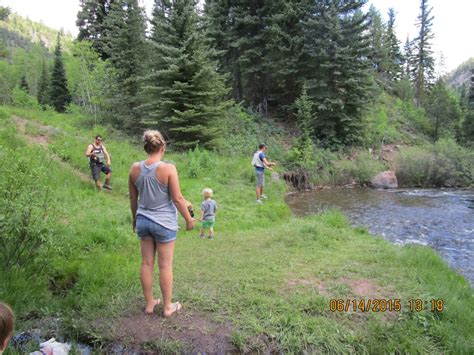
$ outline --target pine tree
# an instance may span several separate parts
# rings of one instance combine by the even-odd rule
[[[49,96],[49,101],[56,111],[60,112],[64,112],[66,107],[71,101],[71,96],[68,88],[62,55],[61,51],[60,36],[59,32],[57,38],[57,43],[54,54],[55,56],[51,80]]]
[[[388,19],[385,37],[384,42],[387,48],[388,60],[387,74],[390,81],[393,82],[400,79],[402,75],[402,55],[400,49],[399,41],[395,33],[395,12],[393,8],[389,8],[388,15]]]
[[[104,22],[109,12],[114,0],[80,0],[80,7],[82,9],[78,12],[77,17],[76,24],[79,30],[78,40],[87,40],[92,42],[93,47],[100,55],[103,60],[108,58],[107,54],[104,50],[104,41],[105,31]]]
[[[447,132],[452,136],[454,133],[455,127],[459,120],[461,112],[458,100],[450,94],[446,85],[441,77],[436,82],[428,96],[425,104],[428,115],[433,124],[432,138],[436,141],[440,138],[441,131]]]
[[[217,134],[216,130],[219,126],[219,121],[224,113],[225,105],[223,98],[226,93],[224,85],[224,78],[216,72],[216,64],[209,57],[209,51],[203,38],[203,33],[200,29],[194,0],[156,0],[152,20],[153,30],[151,38],[154,50],[153,56],[154,60],[151,74],[145,77],[145,87],[143,92],[146,102],[141,108],[148,118],[169,136],[177,147],[192,148],[198,145],[208,146]]]
[[[26,75],[22,75],[20,82],[20,88],[26,92],[27,93],[29,93],[29,87],[26,77]]]
[[[420,107],[424,104],[426,93],[432,84],[434,79],[434,62],[433,53],[431,49],[431,40],[433,39],[432,22],[434,18],[431,14],[432,8],[429,8],[428,4],[428,0],[421,0],[420,8],[421,12],[418,18],[417,26],[419,29],[418,37],[414,39],[415,50],[414,53],[414,61],[413,74],[416,92],[415,96],[418,104]]]
[[[369,9],[368,16],[370,21],[369,30],[370,46],[369,57],[377,75],[377,78],[382,87],[386,87],[388,63],[388,50],[384,42],[386,29],[379,12],[372,4]]]
[[[471,69],[471,75],[470,80],[469,93],[467,99],[467,110],[462,124],[462,128],[464,140],[468,143],[472,145],[474,144],[474,69]]]
[[[37,94],[37,99],[38,101],[43,107],[49,103],[48,100],[49,99],[48,95],[49,89],[48,77],[48,73],[46,63],[44,59],[43,62],[42,71],[40,79]]]
[[[308,85],[308,93],[314,105],[313,126],[315,134],[324,144],[331,145],[347,144],[357,140],[363,110],[371,94],[371,87],[369,73],[372,64],[367,59],[369,55],[369,40],[365,34],[368,30],[367,15],[363,15],[360,10],[365,1],[350,0],[348,1],[336,0],[316,2],[311,18],[305,24],[305,50]]]
[[[104,24],[106,29],[103,41],[103,49],[115,73],[115,83],[111,89],[110,96],[114,123],[120,128],[136,133],[141,129],[141,119],[136,109],[142,103],[139,93],[140,87],[139,78],[142,76],[147,59],[147,48],[145,38],[145,20],[143,10],[138,4],[138,0],[116,0],[112,5]]]
[[[302,67],[304,39],[303,28],[303,24],[310,12],[310,2],[306,0],[275,0],[270,2],[266,2],[268,9],[268,25],[265,26],[267,34],[266,49],[267,67],[270,75],[269,96],[269,105],[277,111],[281,111],[286,117],[292,108],[293,104],[297,98],[305,80],[304,71]]]
[[[4,21],[7,20],[11,12],[10,8],[8,7],[0,6],[0,21]]]

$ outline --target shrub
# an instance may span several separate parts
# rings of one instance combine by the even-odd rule
[[[12,102],[14,106],[16,106],[26,108],[30,108],[39,109],[41,108],[36,98],[30,95],[22,89],[18,87],[15,87],[12,91]]]
[[[0,155],[2,163],[0,167],[0,245],[0,268],[7,272],[13,267],[24,268],[35,265],[37,261],[42,260],[39,269],[44,267],[46,258],[40,258],[48,250],[53,232],[51,217],[51,200],[49,192],[45,184],[47,169],[40,156],[33,151],[26,154],[24,150],[2,149]]]
[[[402,149],[397,160],[396,174],[400,186],[411,187],[409,186],[418,187],[441,186],[451,187],[458,186],[471,186],[474,182],[474,153],[460,146],[451,139],[441,139],[435,145],[424,147],[411,147]]]
[[[374,159],[370,153],[365,151],[358,154],[355,160],[342,160],[336,163],[335,162],[336,177],[336,184],[345,184],[350,183],[353,181],[360,184],[366,184],[370,182],[371,178],[381,171],[385,170],[384,164],[379,161]]]

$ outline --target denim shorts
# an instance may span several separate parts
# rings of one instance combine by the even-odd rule
[[[146,238],[153,237],[155,241],[161,243],[165,243],[170,242],[176,240],[177,232],[164,227],[159,224],[152,221],[144,216],[138,215],[136,221],[136,231],[139,239],[143,240]]]

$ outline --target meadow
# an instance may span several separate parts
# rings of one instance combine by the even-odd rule
[[[167,152],[165,159],[175,162],[179,173],[183,195],[199,210],[202,188],[211,187],[218,205],[215,241],[198,239],[198,231],[180,231],[175,251],[174,298],[184,303],[184,311],[173,320],[151,319],[164,330],[171,323],[183,337],[150,336],[140,339],[121,326],[130,320],[140,320],[143,303],[139,279],[140,258],[138,241],[132,231],[127,188],[128,170],[132,162],[146,157],[140,145],[107,128],[91,124],[78,116],[35,110],[0,107],[1,204],[0,225],[4,247],[0,251],[0,299],[11,304],[17,315],[16,331],[40,328],[44,337],[53,334],[73,343],[86,343],[98,352],[110,350],[109,345],[120,343],[121,349],[138,349],[145,352],[177,353],[198,350],[212,352],[212,349],[198,349],[186,341],[186,334],[192,330],[185,321],[207,324],[200,332],[205,336],[219,328],[224,329],[221,339],[239,352],[330,353],[474,353],[474,299],[472,289],[464,278],[448,267],[433,250],[420,246],[394,246],[380,237],[370,235],[364,227],[352,228],[342,213],[336,210],[304,218],[295,218],[284,202],[287,187],[284,182],[267,180],[266,193],[269,197],[263,205],[256,204],[254,194],[255,180],[249,157],[241,154],[223,154],[198,149],[185,153]],[[89,168],[84,152],[96,133],[102,134],[112,159],[112,192],[97,192],[89,178]],[[20,245],[38,245],[29,255],[17,250]],[[442,300],[442,307],[432,306],[431,300]],[[423,307],[415,307],[415,300],[422,300]],[[20,352],[10,346],[7,354]],[[154,289],[159,296],[158,282]]]

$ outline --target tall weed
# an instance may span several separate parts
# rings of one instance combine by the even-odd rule
[[[35,265],[38,260],[43,266],[53,233],[51,198],[45,182],[47,174],[47,164],[43,164],[42,157],[31,150],[24,148],[20,150],[6,149],[0,149],[0,155],[2,163],[0,167],[0,239],[2,247],[0,251],[0,268],[7,271],[14,267],[24,268]]]

